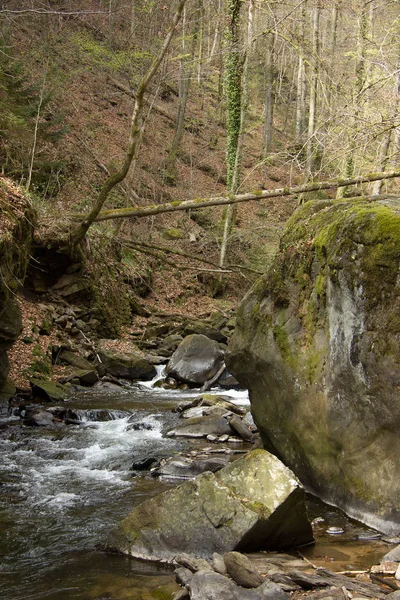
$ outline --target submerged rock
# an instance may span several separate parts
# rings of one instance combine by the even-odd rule
[[[400,406],[399,397],[400,375],[400,200],[368,202],[357,199],[339,201],[309,202],[299,209],[290,220],[278,254],[266,275],[258,281],[242,302],[238,312],[237,326],[226,357],[227,366],[249,392],[254,416],[265,447],[280,456],[311,491],[373,527],[392,534],[400,531],[400,462],[394,458],[400,453]]]
[[[302,545],[313,541],[311,526],[307,518],[304,500],[304,491],[297,479],[277,458],[263,450],[256,450],[214,474],[207,472],[136,507],[110,534],[107,544],[110,548],[135,557],[155,561],[172,561],[175,555],[184,552],[210,558],[214,552],[226,552],[231,550],[280,549]]]
[[[206,336],[198,334],[194,334],[185,337],[176,350],[167,365],[166,373],[178,380],[194,385],[199,385],[203,384],[214,376],[222,366],[224,354],[216,341],[211,340]]]

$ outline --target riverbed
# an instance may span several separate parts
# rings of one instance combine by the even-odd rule
[[[126,599],[145,600],[157,597],[168,597],[168,593],[178,589],[172,574],[122,556],[108,554],[103,548],[108,531],[137,504],[177,483],[177,481],[157,478],[132,469],[133,464],[150,457],[159,458],[169,456],[186,448],[201,448],[205,442],[164,437],[163,431],[176,423],[179,417],[172,409],[183,400],[198,395],[198,391],[166,391],[148,384],[138,384],[125,389],[114,386],[74,390],[63,406],[71,408],[79,417],[80,425],[61,425],[55,429],[24,427],[12,416],[4,419],[0,439],[1,462],[0,469],[0,521],[2,534],[0,541],[0,597],[4,600],[64,600],[74,598],[85,600],[122,600]],[[366,527],[347,518],[343,513],[310,497],[308,503],[310,518],[315,520],[316,545],[303,551],[304,555],[315,564],[323,564],[334,570],[361,569],[373,564],[390,548]],[[225,391],[235,403],[248,404],[247,392]],[[233,445],[218,445],[230,452]],[[329,533],[329,528],[335,528],[343,533]]]

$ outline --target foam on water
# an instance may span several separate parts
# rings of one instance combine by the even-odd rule
[[[130,469],[133,455],[138,450],[162,441],[162,423],[158,415],[138,415],[135,429],[131,414],[122,418],[96,422],[96,429],[71,426],[63,431],[60,439],[49,437],[36,438],[29,441],[32,447],[18,447],[18,443],[11,444],[5,439],[3,448],[8,450],[4,455],[4,460],[0,470],[11,479],[18,478],[21,492],[26,494],[26,501],[33,505],[51,509],[57,506],[73,506],[80,503],[85,504],[87,495],[97,491],[103,493],[113,490],[122,490],[132,485]]]

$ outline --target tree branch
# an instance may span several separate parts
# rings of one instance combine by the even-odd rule
[[[131,166],[137,159],[143,132],[142,117],[145,91],[158,70],[166,54],[180,20],[186,0],[179,0],[173,19],[160,50],[147,71],[142,78],[137,89],[131,119],[130,131],[128,145],[123,162],[119,170],[108,177],[101,188],[93,207],[89,214],[83,215],[81,223],[71,237],[71,245],[76,247],[80,244],[86,235],[89,228],[97,219],[100,212],[109,195],[113,188],[125,179]]]
[[[124,246],[131,247],[136,250],[140,250],[141,248],[154,250],[168,254],[172,254],[207,264],[215,268],[220,272],[220,266],[214,262],[197,256],[193,254],[189,254],[178,250],[173,250],[169,248],[154,245],[143,242],[135,242],[131,240],[123,239],[116,239],[114,241]],[[230,264],[225,267],[231,270],[245,270],[260,275],[264,274],[262,272],[243,265],[232,265]]]
[[[297,186],[280,188],[269,190],[259,190],[252,192],[224,197],[201,198],[191,200],[175,201],[168,203],[136,208],[128,208],[109,210],[100,212],[95,219],[96,222],[130,217],[143,217],[156,215],[171,212],[215,206],[221,206],[238,203],[253,201],[258,201],[269,198],[288,196],[326,189],[332,189],[380,180],[400,177],[400,171],[372,173],[357,177],[351,178],[336,179]],[[82,220],[86,216],[81,214],[72,215],[73,220]]]

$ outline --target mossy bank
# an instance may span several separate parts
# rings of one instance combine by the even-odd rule
[[[266,274],[257,282],[244,299],[238,313],[238,322],[228,356],[228,366],[242,384],[249,387],[253,413],[260,429],[265,447],[275,452],[299,477],[306,486],[329,502],[339,505],[351,514],[380,529],[392,533],[400,532],[400,465],[397,459],[400,449],[400,276],[400,199],[371,202],[360,198],[330,202],[310,202],[298,209],[289,222],[275,260]]]
[[[7,178],[0,178],[0,400],[7,399],[13,394],[15,388],[7,378],[9,367],[7,352],[21,332],[22,328],[21,314],[16,299],[16,292],[24,279],[27,266],[35,219],[35,213],[27,197]]]

